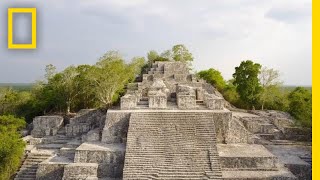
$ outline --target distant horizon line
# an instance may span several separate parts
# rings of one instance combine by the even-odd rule
[[[16,85],[22,84],[20,85],[25,84],[25,85],[28,84],[35,84],[35,82],[29,82],[31,83],[27,82],[21,82],[23,83],[19,82],[0,82],[0,85],[4,85],[6,84],[11,85],[9,84]],[[298,86],[305,87],[312,87],[312,83],[311,85],[295,85],[289,84],[285,84],[281,86],[292,87],[300,87]]]

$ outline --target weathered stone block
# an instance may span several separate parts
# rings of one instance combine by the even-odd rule
[[[33,137],[42,137],[52,135],[56,135],[57,131],[63,124],[63,117],[59,116],[37,116],[39,117],[35,117],[33,121],[33,129],[31,133]]]
[[[80,123],[78,124],[69,124],[65,126],[66,134],[66,136],[71,137],[72,137],[76,136],[81,135],[88,132],[91,128],[91,125],[88,123]]]
[[[163,109],[167,108],[167,98],[166,94],[159,92],[158,92],[154,95],[149,95],[149,108],[152,108]]]
[[[195,95],[184,95],[178,94],[177,96],[177,100],[178,108],[181,109],[191,109],[195,108],[196,104],[196,99]]]
[[[226,136],[225,141],[227,144],[242,143],[251,143],[251,139],[249,139],[249,133],[247,130],[240,121],[236,118],[232,118],[228,123],[228,127],[226,131]]]
[[[221,167],[224,169],[247,170],[276,170],[277,168],[278,160],[276,156],[275,156],[267,150],[264,146],[251,144],[252,145],[246,144],[234,144],[230,145],[222,144],[217,145],[220,158]]]
[[[291,119],[281,118],[273,118],[273,123],[278,129],[283,130],[284,127],[289,127],[294,125],[293,121]]]
[[[129,123],[129,120],[131,112],[125,112],[109,110],[107,113],[107,116],[104,128],[102,134],[102,139],[101,141],[105,143],[125,143],[125,142],[127,135]]]
[[[179,82],[182,82],[187,80],[187,74],[174,74],[174,79]]]
[[[67,162],[53,162],[45,161],[41,163],[40,163],[37,170],[36,179],[39,180],[61,180],[63,177],[64,171],[64,167],[69,163]]]
[[[222,110],[224,107],[224,100],[223,98],[215,97],[211,95],[206,95],[205,100],[206,101],[204,101],[208,109],[209,107],[209,109]]]
[[[83,144],[79,146],[76,150],[75,159],[74,161],[78,163],[97,163],[99,164],[98,171],[98,177],[100,178],[104,177],[115,178],[121,178],[125,155],[125,145],[123,144],[115,144],[93,143],[83,143]]]
[[[86,134],[82,136],[82,141],[85,142],[91,142],[100,141],[100,136],[101,138],[100,133],[100,129],[98,128],[91,130]]]
[[[77,180],[81,179],[92,180],[98,180],[97,176],[98,164],[96,163],[72,163],[65,166],[64,171],[63,180]]]
[[[128,94],[122,97],[121,98],[121,109],[132,109],[136,107],[137,105],[137,101],[136,96]]]

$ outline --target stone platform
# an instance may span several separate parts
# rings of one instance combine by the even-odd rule
[[[253,179],[297,179],[294,175],[279,162],[278,157],[274,155],[267,149],[263,145],[251,144],[217,144],[221,164],[222,168],[222,174],[224,179],[234,179],[238,180]]]
[[[84,143],[82,144],[76,149],[74,162],[79,163],[98,163],[98,177],[102,177],[117,178],[122,177],[122,172],[124,161],[125,149],[125,145],[123,144],[113,144],[97,143],[92,142],[88,143]]]
[[[267,148],[267,149],[278,157],[280,162],[286,166],[289,170],[293,172],[294,175],[300,179],[304,179],[311,180],[312,178],[312,166],[311,156],[312,158],[311,151],[311,146],[297,145],[269,145],[265,147]]]
[[[161,180],[168,179],[177,180],[184,179],[201,180],[205,179],[250,180],[258,179],[273,180],[311,179],[311,132],[305,132],[299,127],[295,127],[293,118],[287,113],[275,111],[248,111],[234,108],[214,87],[190,72],[187,64],[183,62],[172,62],[155,62],[149,68],[148,73],[136,78],[136,82],[127,84],[125,94],[120,100],[120,106],[110,108],[106,111],[102,109],[96,109],[82,110],[69,119],[61,116],[46,116],[36,117],[33,122],[34,126],[31,136],[24,138],[29,146],[26,150],[27,157],[16,176],[16,180],[72,180],[87,179],[112,180],[129,179],[142,180],[157,179]],[[43,155],[33,150],[50,153]],[[298,141],[310,141],[306,145]]]

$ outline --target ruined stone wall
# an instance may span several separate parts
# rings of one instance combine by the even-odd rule
[[[253,139],[249,139],[251,138],[251,133],[247,130],[239,119],[235,117],[233,117],[228,123],[228,128],[226,132],[226,136],[225,143],[229,144],[242,143],[253,143]]]
[[[224,112],[212,112],[212,114],[210,113],[214,121],[215,125],[215,130],[217,139],[217,143],[225,143],[226,139],[228,134],[227,133],[229,127],[229,123],[231,120],[232,116],[231,112],[226,112],[222,111]],[[209,116],[209,113],[208,114]]]
[[[37,170],[36,177],[37,180],[61,180],[63,177],[64,172],[64,168],[67,164],[68,163],[58,162],[53,162],[45,161],[41,163],[40,163]]]
[[[32,136],[41,138],[40,137],[56,135],[58,130],[62,127],[63,123],[63,117],[61,116],[38,116],[33,119],[33,129],[31,133]]]
[[[97,128],[98,127],[102,128],[104,124],[105,120],[105,112],[104,112],[101,110],[88,110],[87,112],[83,113],[80,114],[75,117],[70,119],[70,124],[65,125],[66,135],[70,137],[81,135],[88,132],[93,129]]]
[[[107,113],[107,116],[105,120],[105,124],[104,128],[102,132],[102,139],[101,141],[105,143],[125,143],[126,141],[127,133],[129,124],[130,112],[122,111],[113,111],[109,110]]]
[[[98,180],[97,176],[98,164],[94,163],[72,163],[67,165],[66,165],[64,169],[64,175],[62,179],[63,180],[70,180],[79,179],[94,180]]]
[[[125,148],[124,144],[109,144],[99,143],[101,144],[95,143],[85,143],[76,149],[76,150],[74,162],[79,163],[96,163],[98,164],[97,175],[99,178],[106,178],[104,177],[113,178],[121,178],[122,176],[122,172],[124,163],[125,153]]]
[[[105,126],[103,131],[102,132],[102,140],[100,140],[104,143],[122,143],[126,142],[127,132],[128,132],[129,120],[132,112],[128,111],[113,111],[111,110],[107,112],[107,116]],[[203,113],[212,117],[215,123],[217,142],[221,143],[225,143],[227,138],[227,136],[240,136],[240,134],[237,134],[238,126],[230,126],[231,118],[232,120],[232,113],[229,111],[211,111],[213,112],[208,111]],[[231,128],[230,130],[228,129]]]

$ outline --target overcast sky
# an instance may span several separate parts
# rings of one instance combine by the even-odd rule
[[[110,50],[119,50],[128,61],[135,56],[145,56],[149,50],[155,50],[161,52],[177,44],[185,44],[194,56],[194,70],[206,69],[212,67],[220,70],[226,79],[231,79],[234,67],[239,65],[242,60],[250,59],[265,66],[279,70],[282,75],[282,79],[286,85],[311,85],[311,0],[174,0],[40,0],[1,0],[0,5],[0,82],[32,82],[43,77],[45,64],[54,64],[60,71],[68,65],[89,64],[94,64],[103,53]],[[38,14],[38,48],[34,50],[7,50],[7,11],[8,7],[36,7]]]

